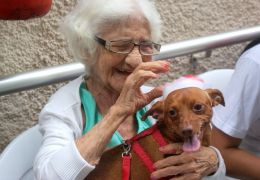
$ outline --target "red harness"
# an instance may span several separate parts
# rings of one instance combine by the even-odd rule
[[[168,144],[164,138],[163,137],[158,128],[157,124],[156,124],[151,127],[143,131],[132,138],[124,142],[124,151],[122,155],[122,180],[129,180],[130,176],[130,171],[131,157],[130,153],[131,147],[133,150],[137,155],[143,163],[150,173],[151,173],[155,170],[153,166],[153,162],[149,154],[146,152],[138,141],[141,138],[149,135],[153,135],[152,136],[157,143],[158,143],[160,147]]]

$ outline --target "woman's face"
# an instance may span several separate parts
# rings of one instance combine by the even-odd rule
[[[100,46],[98,52],[97,60],[92,69],[93,70],[91,79],[96,83],[99,83],[100,87],[107,88],[118,93],[120,93],[126,79],[134,70],[141,62],[151,61],[151,56],[142,56],[139,51],[139,47],[135,46],[133,50],[128,54],[119,54],[109,51],[102,46]],[[119,26],[111,28],[108,32],[98,36],[105,40],[113,41],[124,40],[133,40],[137,41],[146,40],[150,40],[150,32],[148,23],[143,23],[136,21],[130,20],[125,23],[121,23]]]

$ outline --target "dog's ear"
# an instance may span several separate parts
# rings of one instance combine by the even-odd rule
[[[225,106],[225,103],[224,98],[222,92],[217,89],[206,89],[205,91],[207,92],[210,97],[212,101],[212,106],[215,106],[220,104],[224,106]]]
[[[163,118],[163,113],[164,101],[160,101],[156,102],[142,117],[142,120],[145,120],[148,116],[152,116],[155,119],[159,120]]]

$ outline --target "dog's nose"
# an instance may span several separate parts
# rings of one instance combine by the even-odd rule
[[[193,132],[192,128],[186,128],[182,130],[182,133],[184,137],[188,137],[192,136]]]

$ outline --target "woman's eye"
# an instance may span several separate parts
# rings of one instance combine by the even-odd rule
[[[204,105],[202,104],[197,104],[199,103],[193,105],[193,109],[195,112],[199,112],[203,110],[204,110]]]
[[[172,117],[176,117],[177,116],[177,112],[176,109],[172,109],[169,111],[169,115]]]

